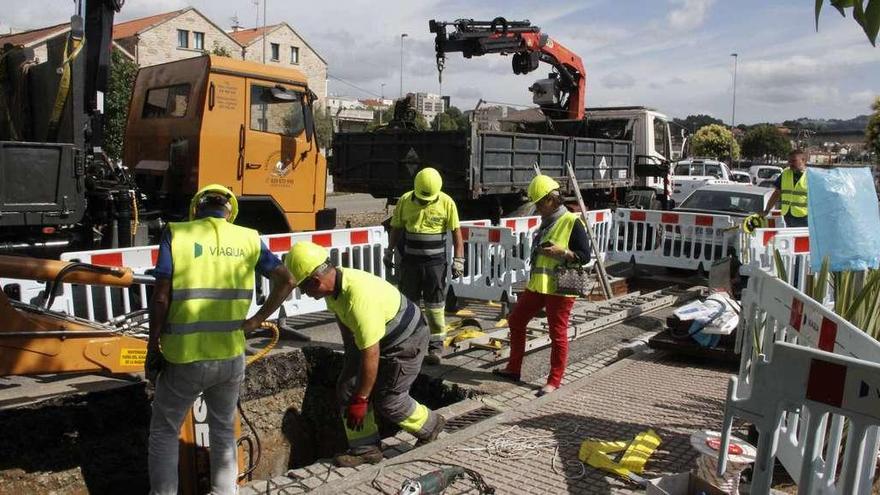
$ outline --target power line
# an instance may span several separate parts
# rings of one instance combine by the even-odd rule
[[[363,88],[343,79],[328,73],[328,78],[336,80],[340,82],[374,97],[381,98],[381,96],[374,92]]]

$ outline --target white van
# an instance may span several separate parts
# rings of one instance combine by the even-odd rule
[[[782,172],[782,167],[769,165],[754,165],[749,168],[749,174],[753,184],[759,184],[765,180],[772,178],[773,176]]]

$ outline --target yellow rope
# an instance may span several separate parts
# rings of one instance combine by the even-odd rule
[[[246,365],[250,365],[266,356],[275,346],[278,342],[280,337],[280,332],[279,328],[276,324],[269,322],[263,322],[260,327],[272,331],[272,337],[270,342],[262,349],[255,354],[249,357],[246,362]]]

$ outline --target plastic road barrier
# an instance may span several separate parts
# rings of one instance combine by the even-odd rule
[[[734,401],[757,397],[767,401],[767,407],[772,407],[776,400],[775,395],[760,397],[753,395],[752,388],[767,387],[758,374],[763,361],[774,362],[780,342],[795,344],[804,348],[817,349],[869,363],[880,363],[880,343],[847,321],[787,283],[764,271],[756,270],[749,279],[748,288],[743,291],[740,324],[735,347],[741,355],[740,369],[736,381],[731,383],[730,400]],[[809,455],[808,433],[819,416],[813,415],[808,403],[804,408],[786,410],[770,433],[779,439],[773,453],[794,479],[801,479],[805,452]],[[836,458],[827,457],[827,464],[809,467],[813,475],[831,483],[837,464]],[[877,430],[873,427],[865,432],[867,440],[861,443],[848,443],[876,456]],[[840,435],[830,439],[826,451],[833,453],[840,450]],[[832,428],[842,429],[843,419],[833,415],[829,422]],[[771,373],[769,381],[777,380],[775,373]],[[880,397],[873,388],[871,393],[875,398]],[[873,381],[880,385],[880,374]],[[857,493],[845,490],[837,493]]]
[[[799,485],[798,494],[836,494],[859,495],[871,493],[878,452],[878,426],[880,422],[880,364],[784,342],[773,345],[772,355],[762,354],[754,363],[753,381],[747,392],[743,390],[737,377],[732,377],[729,383],[717,474],[725,472],[734,417],[754,423],[759,437],[750,493],[765,494],[770,492],[775,458],[779,459]],[[796,450],[785,449],[793,443]]]
[[[608,258],[613,261],[686,269],[708,271],[713,262],[731,254],[735,254],[738,249],[739,224],[727,215],[702,214],[683,212],[626,209],[622,208],[615,211],[614,226]]]
[[[523,261],[516,253],[514,237],[511,229],[504,227],[463,226],[461,230],[464,241],[465,268],[463,276],[454,280],[449,272],[450,287],[456,297],[470,298],[491,301],[502,301],[515,302],[516,298],[512,289],[515,274],[522,271]]]
[[[750,235],[742,235],[741,262],[749,267],[743,274],[749,274],[749,270],[757,268],[778,276],[774,252],[778,252],[782,260],[786,275],[786,281],[803,291],[806,286],[807,276],[810,272],[810,242],[808,228],[768,228],[757,229]]]

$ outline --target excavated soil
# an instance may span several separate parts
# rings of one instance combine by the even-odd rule
[[[0,493],[102,494],[146,493],[148,489],[147,466],[147,443],[152,391],[142,382],[115,389],[55,399],[20,408],[0,411],[0,422],[4,429],[0,460]],[[344,448],[345,440],[334,395],[335,381],[342,364],[342,356],[326,348],[309,347],[272,355],[248,367],[241,398],[246,417],[258,432],[261,446],[261,461],[252,475],[255,480],[282,474],[289,469],[310,464],[317,459],[329,457]],[[444,387],[440,382],[419,377],[412,394],[431,407],[441,407],[465,398],[465,394],[461,389]],[[382,433],[393,434],[395,429],[383,424]],[[243,420],[242,431],[248,435],[251,431]]]

